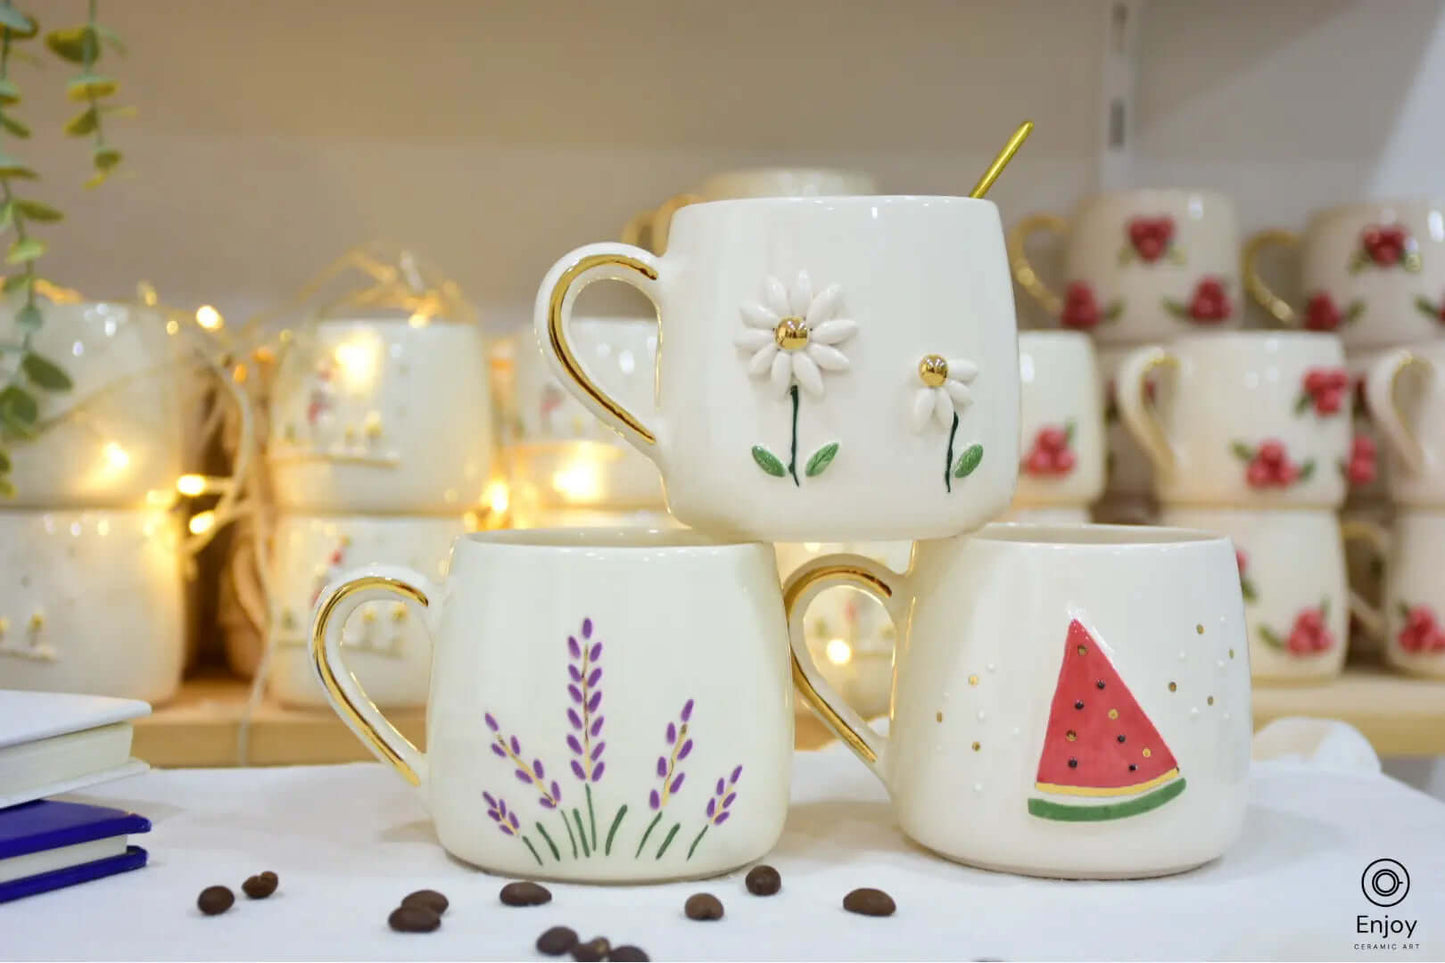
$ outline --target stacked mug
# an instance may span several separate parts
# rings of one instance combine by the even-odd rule
[[[325,706],[325,695],[313,675],[305,648],[312,606],[327,585],[347,568],[385,562],[410,566],[429,588],[447,575],[449,545],[468,528],[467,516],[481,501],[493,463],[487,358],[478,326],[431,317],[319,317],[283,339],[272,397],[267,457],[278,509],[271,553],[269,688],[279,702],[298,707]],[[430,637],[404,605],[366,605],[344,632],[350,666],[380,706],[420,706],[426,703],[431,659]]]
[[[1407,672],[1445,677],[1445,586],[1440,582],[1437,552],[1445,521],[1445,400],[1439,370],[1445,359],[1445,205],[1425,199],[1353,203],[1312,215],[1302,236],[1286,230],[1261,231],[1246,248],[1245,267],[1250,292],[1282,324],[1306,330],[1336,332],[1344,345],[1346,362],[1366,404],[1356,405],[1357,433],[1346,464],[1353,486],[1345,524],[1347,536],[1358,536],[1367,562],[1354,572],[1359,591],[1356,610],[1367,636],[1383,642],[1387,662]],[[1298,250],[1303,306],[1293,304],[1269,288],[1256,263],[1264,251],[1276,245]],[[1368,577],[1383,558],[1383,580]],[[1387,454],[1375,472],[1375,453],[1382,447]],[[1383,527],[1393,516],[1393,531]]]
[[[1011,286],[997,208],[970,197],[867,196],[745,199],[686,204],[672,215],[665,255],[617,242],[584,246],[561,258],[541,283],[534,316],[541,349],[559,380],[585,407],[660,468],[669,511],[690,530],[551,529],[474,533],[456,541],[448,587],[438,595],[422,574],[388,566],[364,568],[320,599],[310,644],[317,675],[338,713],[369,747],[427,795],[440,843],[454,855],[497,873],[593,882],[644,882],[718,875],[764,856],[780,836],[788,804],[794,687],[887,787],[904,832],[947,858],[1014,872],[1082,877],[1145,876],[1180,871],[1217,857],[1240,833],[1246,800],[1251,715],[1248,655],[1235,554],[1227,538],[1202,532],[1139,527],[983,525],[1008,511],[1019,472],[1019,362]],[[814,596],[839,584],[864,589],[884,605],[898,632],[889,736],[874,731],[817,670],[801,624]],[[359,605],[399,604],[432,630],[436,644],[425,754],[390,724],[350,669],[341,629]],[[578,290],[604,278],[632,284],[657,304],[660,329],[654,406],[641,412],[607,390],[577,342],[570,311]],[[917,541],[906,575],[851,553],[815,558],[780,584],[771,542]]]

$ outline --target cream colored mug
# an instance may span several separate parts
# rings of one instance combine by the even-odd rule
[[[1369,634],[1382,640],[1387,663],[1405,673],[1445,679],[1445,557],[1445,512],[1410,508],[1397,514],[1392,530],[1368,522],[1356,521],[1345,526],[1346,538],[1363,541],[1384,564],[1383,606],[1375,609],[1356,596],[1356,610]]]
[[[1445,341],[1435,341],[1387,351],[1375,359],[1366,373],[1365,390],[1370,417],[1387,449],[1389,470],[1386,483],[1390,498],[1398,504],[1419,507],[1445,508]]]
[[[1086,506],[1102,495],[1105,479],[1106,450],[1102,407],[1103,397],[1098,378],[1098,364],[1089,338],[1081,333],[1028,331],[1019,333],[1021,393],[1020,474],[1013,507]]]

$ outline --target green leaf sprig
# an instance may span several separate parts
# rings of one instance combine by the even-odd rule
[[[52,31],[46,37],[46,44],[56,56],[79,67],[81,71],[68,82],[67,93],[70,100],[86,105],[82,112],[71,118],[64,127],[69,136],[91,138],[93,175],[85,182],[87,187],[98,187],[118,168],[123,158],[122,152],[106,141],[104,116],[126,108],[102,102],[118,93],[119,85],[115,79],[97,72],[96,65],[106,44],[123,54],[125,50],[124,44],[113,31],[99,23],[97,16],[97,0],[89,0],[87,22],[80,26]]]

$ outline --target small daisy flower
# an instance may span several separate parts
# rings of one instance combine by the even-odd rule
[[[936,354],[930,354],[921,359],[918,366],[918,376],[922,385],[915,393],[910,413],[910,425],[915,432],[921,432],[931,419],[941,428],[950,428],[953,417],[972,402],[972,395],[968,386],[978,374],[978,365],[965,359],[946,359]]]
[[[785,395],[792,384],[797,383],[813,397],[820,398],[824,395],[823,372],[839,372],[849,370],[849,360],[837,346],[854,335],[857,329],[856,322],[838,316],[842,290],[836,283],[815,294],[808,273],[799,270],[790,289],[774,276],[765,278],[763,301],[745,303],[740,310],[745,327],[734,340],[738,347],[751,353],[747,370],[753,378],[766,378],[777,395]]]

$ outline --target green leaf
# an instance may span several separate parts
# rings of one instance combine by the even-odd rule
[[[9,78],[0,78],[0,105],[11,105],[19,102],[21,98],[19,88]]]
[[[9,499],[15,497],[16,493],[15,485],[6,477],[0,476],[0,497]]]
[[[22,161],[0,151],[0,178],[16,178],[33,179],[37,176],[34,170]]]
[[[126,44],[123,41],[116,33],[109,28],[99,24],[91,24],[100,37],[103,42],[110,45],[119,54],[124,55],[128,52]]]
[[[1123,312],[1123,303],[1119,300],[1115,300],[1107,305],[1103,314],[1103,321],[1107,323],[1117,320]]]
[[[1181,302],[1166,298],[1163,302],[1164,307],[1169,313],[1178,318],[1185,320],[1190,320],[1190,315],[1187,305]]]
[[[39,307],[34,304],[24,304],[17,312],[15,316],[15,324],[23,330],[32,332],[39,329],[43,324],[43,316]]]
[[[37,23],[18,9],[11,5],[0,6],[0,26],[9,30],[23,39],[34,35],[37,29]]]
[[[28,430],[38,419],[38,403],[33,395],[16,385],[11,385],[0,391],[0,420],[4,420],[10,426]]]
[[[1072,419],[1067,419],[1064,424],[1064,431],[1065,447],[1072,447],[1076,432],[1076,422]]]
[[[107,146],[101,146],[96,148],[93,154],[93,161],[96,169],[103,172],[109,172],[119,165],[123,157],[122,152],[115,148]]]
[[[93,105],[69,120],[63,129],[67,135],[80,137],[88,135],[94,132],[98,126],[99,115],[96,109]]]
[[[46,244],[38,238],[28,237],[23,240],[18,239],[12,243],[6,257],[6,264],[21,264],[33,261],[44,255],[47,250]]]
[[[824,472],[832,463],[839,449],[839,442],[830,442],[817,450],[809,459],[805,468],[805,476],[814,477]]]
[[[1352,257],[1349,263],[1348,268],[1349,273],[1356,274],[1366,266],[1369,262],[1369,255],[1362,251],[1357,251]]]
[[[1257,627],[1257,633],[1262,640],[1269,646],[1282,650],[1286,648],[1284,640],[1279,637],[1273,630],[1266,626],[1261,625]]]
[[[1258,594],[1253,582],[1247,578],[1241,578],[1240,586],[1245,603],[1255,603],[1258,599]]]
[[[1239,458],[1246,460],[1252,460],[1254,456],[1254,450],[1242,442],[1236,441],[1231,444],[1231,451]]]
[[[5,277],[3,283],[0,283],[0,293],[9,293],[20,288],[29,286],[32,282],[32,278],[30,274],[23,272],[14,274]]]
[[[8,202],[0,206],[0,232],[7,230],[13,225],[15,209],[13,202]]]
[[[31,351],[22,361],[22,368],[31,381],[43,389],[54,392],[69,391],[73,386],[73,382],[66,372],[53,362]]]
[[[1322,600],[1319,610],[1322,619],[1324,618],[1328,618],[1330,607],[1330,601],[1327,597]]]
[[[1407,620],[1409,619],[1411,612],[1411,607],[1406,603],[1402,601],[1397,603],[1397,612],[1400,618]]]
[[[1168,261],[1173,264],[1182,265],[1186,263],[1186,258],[1183,252],[1176,247],[1171,245],[1166,256]]]
[[[1418,296],[1415,301],[1416,308],[1430,318],[1437,320],[1445,320],[1442,316],[1441,309],[1427,298],[1423,296]]]
[[[1316,463],[1314,459],[1309,459],[1302,464],[1297,479],[1298,482],[1303,482],[1311,478],[1314,473],[1316,467]]]
[[[1363,314],[1365,309],[1365,305],[1363,301],[1357,300],[1351,303],[1347,309],[1344,320],[1348,324],[1357,321]]]
[[[0,449],[0,475],[6,474],[10,472],[12,468],[11,461],[6,450]]]
[[[1302,392],[1297,399],[1293,409],[1296,416],[1302,414],[1308,410],[1312,403],[1312,396],[1307,392]]]
[[[31,132],[29,126],[16,118],[7,114],[0,114],[0,126],[3,126],[5,130],[14,136],[22,139],[30,137]]]
[[[83,186],[88,189],[96,188],[104,184],[108,177],[107,171],[99,171],[91,176],[84,182]]]
[[[778,458],[762,446],[754,446],[751,450],[752,457],[758,466],[766,473],[775,477],[782,477],[786,475],[786,468]]]
[[[88,25],[78,27],[56,30],[47,34],[45,40],[46,45],[54,54],[71,63],[80,64],[92,63],[99,58],[101,52],[99,35]]]
[[[983,456],[983,448],[981,444],[975,443],[967,448],[958,459],[953,474],[953,478],[964,478],[971,474],[979,465]]]
[[[40,222],[55,222],[64,219],[61,211],[42,202],[26,199],[17,199],[14,204],[26,218]]]
[[[118,90],[118,83],[113,79],[102,75],[92,74],[83,74],[71,80],[67,86],[67,95],[73,101],[83,101],[110,96]]]

